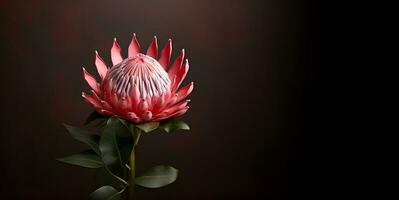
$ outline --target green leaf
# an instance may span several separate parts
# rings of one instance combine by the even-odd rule
[[[130,122],[120,118],[118,118],[120,122],[121,121],[124,126],[125,124],[125,126],[129,131],[130,133],[129,134],[130,136],[134,135],[134,129],[136,126],[136,125]]]
[[[103,163],[100,157],[92,150],[88,150],[83,152],[66,157],[57,159],[57,160],[68,164],[80,166],[90,168],[99,168],[103,166]]]
[[[101,153],[98,145],[100,138],[98,135],[93,134],[90,132],[76,127],[65,124],[64,124],[70,135],[75,139],[89,145],[98,155],[101,155]]]
[[[104,119],[100,119],[93,121],[86,125],[86,126],[96,128],[102,128],[106,125],[107,121],[107,118],[102,118]]]
[[[136,125],[136,127],[142,130],[146,133],[150,132],[158,128],[159,126],[159,122],[149,122],[147,123]]]
[[[106,185],[99,188],[89,195],[89,199],[92,200],[119,200],[121,199],[121,195],[114,187]]]
[[[134,140],[132,135],[130,134],[129,135],[129,137],[127,137],[119,136],[119,133],[118,135],[119,137],[117,138],[118,142],[119,149],[121,156],[122,163],[123,165],[127,164],[130,158],[130,154],[134,145]],[[128,130],[125,131],[128,133],[130,133]]]
[[[89,126],[96,127],[101,127],[105,125],[107,120],[107,117],[102,115],[95,111],[93,111],[87,118],[85,123],[84,124]]]
[[[190,130],[190,128],[188,124],[183,121],[182,121],[175,119],[172,119],[165,121],[161,123],[160,128],[164,129],[165,131],[169,133],[176,130]]]
[[[127,163],[131,150],[133,146],[133,140],[132,136],[126,126],[117,118],[112,117],[108,119],[108,121],[103,133],[100,139],[99,146],[100,150],[102,154],[102,158],[105,164],[110,167],[113,171],[120,170],[124,168],[124,164]]]
[[[150,188],[159,188],[170,184],[174,182],[177,178],[178,174],[178,170],[170,166],[160,165],[152,168],[147,171],[140,176],[135,178],[135,183],[143,187]]]
[[[124,119],[118,118],[117,118],[125,127],[129,128],[129,122]]]

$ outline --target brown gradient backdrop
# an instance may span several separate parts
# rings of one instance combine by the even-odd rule
[[[65,1],[43,0],[1,2],[1,27],[1,80],[0,109],[1,113],[0,156],[0,199],[51,199],[68,200],[83,199],[97,187],[94,180],[94,170],[65,165],[53,160],[84,149],[85,145],[75,141],[68,136],[61,123],[80,125],[92,110],[82,99],[80,93],[89,89],[83,81],[81,67],[85,66],[89,71],[94,72],[94,50],[98,50],[106,62],[110,63],[109,51],[112,44],[113,37],[117,37],[125,55],[132,33],[136,32],[144,51],[155,33],[158,37],[159,47],[163,48],[168,37],[173,39],[173,59],[181,48],[185,48],[191,67],[185,82],[194,81],[195,85],[189,112],[183,117],[193,128],[189,133],[179,132],[172,134],[153,134],[144,136],[138,149],[139,171],[157,164],[171,164],[181,171],[178,181],[164,189],[152,190],[138,188],[138,199],[283,199],[296,196],[303,177],[299,176],[300,171],[303,130],[306,118],[305,108],[310,70],[308,56],[309,46],[307,5],[286,0],[253,1],[241,0],[230,1],[226,0],[73,0]]]

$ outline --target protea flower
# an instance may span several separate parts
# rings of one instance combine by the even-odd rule
[[[82,93],[83,98],[99,113],[106,116],[115,116],[132,121],[137,124],[141,123],[158,121],[183,115],[189,108],[187,105],[190,100],[183,100],[193,91],[193,81],[180,89],[179,88],[189,69],[189,64],[188,59],[183,64],[184,54],[184,48],[168,70],[172,49],[172,43],[171,39],[168,40],[158,59],[158,47],[156,35],[145,54],[140,53],[140,46],[134,33],[131,43],[128,48],[128,57],[123,59],[120,47],[115,37],[111,51],[112,67],[108,68],[97,52],[95,52],[95,64],[101,81],[97,83],[96,79],[83,68],[84,77],[88,84],[92,89],[91,94]]]

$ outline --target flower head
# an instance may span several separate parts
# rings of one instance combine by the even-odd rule
[[[157,38],[155,37],[147,50],[146,54],[140,53],[140,46],[134,34],[128,49],[128,58],[123,59],[121,53],[121,49],[115,37],[111,52],[111,58],[113,66],[109,69],[96,51],[95,53],[95,63],[97,71],[101,78],[100,83],[83,68],[83,72],[85,80],[92,89],[91,94],[82,93],[83,98],[96,109],[97,112],[106,116],[117,116],[131,121],[135,123],[140,123],[158,121],[183,115],[189,108],[187,105],[190,100],[183,100],[193,91],[193,81],[180,89],[179,88],[187,73],[189,68],[189,63],[187,58],[183,64],[184,56],[184,48],[181,52],[172,65],[168,68],[172,51],[172,41],[169,39],[158,60],[158,49]]]

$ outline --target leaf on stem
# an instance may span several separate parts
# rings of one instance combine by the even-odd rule
[[[123,169],[128,160],[131,151],[133,147],[133,140],[132,135],[126,126],[117,118],[112,117],[108,119],[108,121],[103,133],[100,138],[99,147],[102,154],[102,158],[105,164],[110,167],[112,171],[119,171]]]
[[[158,128],[159,126],[159,122],[149,122],[147,123],[135,125],[136,127],[140,129],[146,133],[150,132]]]
[[[101,152],[98,145],[100,138],[99,136],[92,133],[88,131],[72,126],[65,124],[64,124],[70,135],[75,139],[88,145],[99,155],[101,155]]]
[[[75,165],[88,168],[99,168],[103,166],[103,163],[100,157],[92,150],[88,150],[83,152],[69,156],[62,158],[57,159],[57,160],[68,164]]]
[[[102,158],[105,164],[113,166],[117,165],[121,166],[122,164],[121,157],[118,145],[117,137],[116,134],[119,128],[120,121],[115,118],[109,118],[107,122],[107,124],[101,136],[99,144],[99,148],[102,154]]]
[[[99,188],[89,195],[89,199],[92,200],[119,200],[121,199],[121,195],[119,191],[117,191],[114,187],[106,185]]]
[[[92,127],[102,127],[106,124],[107,118],[107,117],[102,115],[95,111],[93,111],[87,118],[85,123],[83,124]]]
[[[178,174],[178,170],[170,166],[163,165],[159,165],[152,168],[151,168],[144,173],[140,176],[135,178],[135,184],[136,184],[143,187],[150,188],[158,188],[163,187],[172,183],[177,179]]]
[[[182,121],[172,118],[172,119],[165,121],[161,123],[160,128],[161,128],[167,132],[169,133],[176,130],[190,130],[190,128],[188,124],[183,121]]]

